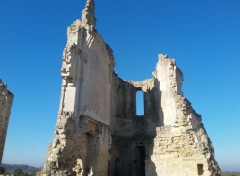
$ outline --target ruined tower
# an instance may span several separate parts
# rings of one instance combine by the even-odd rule
[[[63,53],[62,78],[62,87],[58,118],[53,141],[48,150],[45,166],[39,175],[47,175],[51,176],[70,175],[89,176],[87,175],[104,176],[186,176],[200,175],[205,176],[220,176],[220,170],[214,158],[214,150],[202,123],[201,116],[196,113],[189,102],[183,95],[181,88],[183,77],[182,72],[177,67],[174,59],[170,59],[165,55],[159,55],[158,62],[152,78],[141,82],[129,81],[122,80],[114,71],[115,62],[111,49],[97,32],[95,28],[96,20],[94,14],[94,0],[87,0],[86,6],[82,13],[82,20],[77,20],[67,29],[68,41]],[[140,116],[136,115],[136,92],[141,90],[144,94],[144,115]]]
[[[0,79],[0,167],[1,165],[2,157],[3,155],[4,147],[7,131],[10,114],[14,95],[9,91],[8,92],[7,87]]]

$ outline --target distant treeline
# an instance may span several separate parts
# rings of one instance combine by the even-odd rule
[[[36,176],[36,172],[40,171],[41,169],[42,168],[38,168],[27,165],[8,164],[2,164],[1,168],[0,169],[0,174],[3,175],[11,175],[9,174],[16,176]],[[240,176],[240,172],[222,172],[222,176]]]
[[[222,172],[222,176],[240,176],[240,172]]]
[[[41,169],[42,168],[38,168],[27,165],[23,165],[11,164],[3,164],[1,165],[0,174],[4,175],[13,174],[15,176],[34,176],[36,172],[40,171]]]

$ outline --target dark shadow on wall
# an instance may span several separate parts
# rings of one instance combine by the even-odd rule
[[[153,87],[147,90],[144,90],[144,115],[140,116],[136,115],[136,91],[143,91],[141,87],[134,87],[130,82],[126,82],[119,78],[118,78],[118,83],[114,86],[115,88],[112,98],[113,98],[113,105],[116,106],[115,112],[112,113],[111,122],[110,133],[112,138],[111,145],[109,167],[109,176],[157,176],[156,167],[155,163],[152,161],[151,157],[154,153],[154,140],[157,135],[157,128],[158,128],[164,125],[164,118],[161,106],[161,99],[160,82],[153,78]]]
[[[145,143],[146,147],[146,153],[145,168],[146,176],[157,176],[156,167],[155,163],[153,162],[151,158],[154,154],[154,139],[156,138],[157,134],[157,128],[163,126],[164,124],[164,117],[163,112],[161,106],[161,99],[160,82],[156,79],[154,79],[154,87],[150,90],[146,92],[145,93],[144,100],[146,101],[145,106],[145,122],[148,130],[147,130]]]
[[[111,120],[115,122],[114,129],[111,133],[112,139],[111,151],[110,168],[109,176],[157,176],[156,167],[155,163],[150,159],[153,154],[154,144],[154,140],[157,135],[157,128],[164,125],[164,120],[163,113],[161,107],[161,100],[160,83],[157,79],[153,79],[154,84],[153,88],[144,91],[144,115],[140,116],[136,115],[136,95],[135,97],[137,91],[143,91],[141,87],[137,87],[131,86],[130,82],[125,82],[122,80],[120,80],[122,90],[119,92],[119,86],[116,86],[115,94],[117,94],[116,99],[117,104],[116,109],[116,114]],[[125,111],[128,113],[117,113],[118,112],[123,112]]]

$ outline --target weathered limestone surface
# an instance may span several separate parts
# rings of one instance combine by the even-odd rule
[[[7,131],[10,114],[14,95],[9,91],[8,92],[7,87],[0,79],[0,167],[1,165],[2,157],[3,155],[4,147]]]
[[[59,112],[54,139],[48,150],[46,162],[43,171],[38,175],[50,175],[55,176],[68,175],[89,176],[87,175],[102,176],[185,176],[201,175],[206,176],[220,176],[220,169],[214,158],[214,150],[202,123],[201,116],[196,113],[189,102],[183,95],[181,89],[183,74],[177,67],[174,59],[170,59],[165,55],[160,55],[152,78],[141,82],[133,81],[123,81],[114,71],[114,59],[112,51],[95,29],[96,19],[94,15],[94,0],[87,0],[86,6],[82,13],[82,20],[77,20],[67,29],[68,41],[63,53],[62,80],[62,88]],[[144,115],[140,116],[136,115],[136,91],[144,91]]]
[[[106,176],[108,173],[108,166],[110,145],[111,141],[109,129],[111,110],[111,89],[113,69],[115,65],[111,49],[104,42],[102,38],[97,32],[95,28],[95,18],[93,14],[94,8],[93,1],[88,0],[85,8],[82,13],[82,21],[76,20],[68,29],[67,33],[68,39],[66,47],[63,53],[63,63],[61,72],[62,76],[62,89],[58,119],[54,139],[48,150],[47,160],[42,173],[49,175],[65,175],[74,173],[78,175],[87,175],[91,173],[95,173],[99,176]]]
[[[161,95],[160,106],[162,113],[160,117],[162,124],[158,127],[156,127],[156,136],[153,142],[153,152],[151,156],[151,162],[155,163],[157,175],[173,175],[171,176],[186,175],[202,175],[206,176],[211,175],[220,175],[220,170],[214,158],[214,151],[210,139],[209,139],[202,123],[201,116],[197,114],[191,106],[190,102],[183,96],[181,88],[183,77],[182,73],[176,66],[175,59],[170,59],[165,55],[160,55],[159,58],[154,76],[160,83],[159,89]],[[152,175],[150,168],[148,175]]]

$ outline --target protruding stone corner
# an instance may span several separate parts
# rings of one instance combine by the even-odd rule
[[[159,54],[158,57],[158,62],[163,61],[165,61],[172,62],[170,63],[176,65],[176,60],[173,58],[169,58],[168,54]]]
[[[69,32],[77,32],[81,24],[81,20],[79,19],[76,20],[69,26],[67,30],[67,34],[69,34]]]
[[[0,79],[0,86],[6,87],[7,86],[3,83],[2,79]]]
[[[85,24],[93,27],[94,29],[96,25],[96,18],[94,12],[95,7],[94,2],[94,0],[87,0],[86,3],[86,5],[82,12],[82,20]]]
[[[14,94],[10,91],[8,89],[7,84],[5,84],[2,80],[1,78],[0,81],[0,90],[2,94],[14,97]]]
[[[162,54],[162,53],[158,55],[158,58],[159,60],[168,59],[168,54]]]

